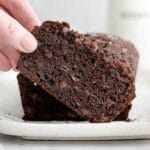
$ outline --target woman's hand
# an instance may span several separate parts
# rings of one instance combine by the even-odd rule
[[[30,32],[33,28],[36,25],[40,25],[40,22],[38,18],[27,0],[0,0],[0,70],[3,71],[8,71],[11,69],[15,69],[18,60],[20,55],[20,52],[29,53],[35,50],[37,46],[37,43],[35,39]]]

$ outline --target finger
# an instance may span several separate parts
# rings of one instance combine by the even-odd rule
[[[15,70],[17,62],[18,62],[20,55],[20,54],[17,50],[11,49],[6,49],[2,51],[3,53],[8,59],[10,63],[12,69]]]
[[[7,58],[0,52],[0,70],[3,71],[9,71],[11,68],[11,66]]]
[[[20,53],[17,51],[14,52],[16,53],[10,53],[9,56],[10,60],[9,58],[11,66],[14,71],[18,71],[16,69],[17,63],[20,57]],[[13,56],[13,60],[12,58]],[[12,52],[13,52],[13,51],[12,50]]]
[[[40,25],[40,22],[36,14],[32,8],[27,0],[9,0],[9,2],[6,0],[0,0],[0,4],[7,9],[8,9],[8,10],[12,15],[15,18],[24,26],[30,31],[32,30],[35,25]]]
[[[22,52],[27,52],[25,53],[31,52],[35,50],[37,46],[37,42],[31,33],[20,24],[17,21],[2,10],[0,10],[0,21],[1,19],[0,28],[0,37],[3,37],[1,38],[0,39],[0,49],[13,49],[18,50]]]

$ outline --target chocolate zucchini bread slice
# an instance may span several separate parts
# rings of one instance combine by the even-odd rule
[[[76,112],[81,117],[92,122],[109,122],[116,119],[130,104],[135,95],[135,77],[138,59],[138,53],[132,44],[119,38],[102,34],[96,35],[92,35],[92,39],[87,35],[85,36],[69,29],[69,25],[65,22],[61,23],[57,22],[48,21],[43,23],[41,27],[35,27],[32,33],[36,38],[38,42],[38,47],[35,52],[28,54],[23,54],[18,62],[18,70],[26,77],[39,85],[42,89],[46,91],[69,108]]]
[[[67,107],[56,99],[51,95],[46,92],[33,82],[31,81],[22,75],[20,73],[17,77],[19,86],[21,99],[24,112],[24,116],[23,118],[24,120],[39,121],[63,121],[69,121],[67,120],[76,121],[81,121],[85,120],[83,119],[76,113]],[[128,119],[128,115],[129,109],[125,109],[115,120],[122,120],[126,121]]]
[[[19,74],[17,77],[19,86],[22,103],[23,108],[24,112],[25,115],[24,115],[23,119],[27,120],[38,121],[49,121],[53,120],[64,121],[70,120],[79,121],[83,120],[82,118],[73,111],[63,104],[57,100],[51,95],[50,95],[39,87],[39,86],[35,84],[28,79],[23,76],[24,75]]]

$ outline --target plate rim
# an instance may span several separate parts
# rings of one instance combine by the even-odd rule
[[[32,139],[49,140],[47,139],[54,140],[104,140],[108,139],[112,140],[117,139],[146,139],[150,138],[150,122],[139,122],[135,121],[131,122],[118,121],[109,123],[99,123],[77,122],[71,122],[65,123],[67,122],[51,121],[45,121],[47,122],[41,121],[21,121],[21,119],[17,120],[10,119],[6,118],[0,118],[0,134],[23,137],[21,138],[26,139]]]

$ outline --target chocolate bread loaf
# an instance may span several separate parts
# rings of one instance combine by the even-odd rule
[[[24,120],[33,121],[74,121],[82,121],[85,119],[83,119],[76,113],[54,98],[54,97],[46,92],[37,85],[22,75],[20,73],[17,77],[19,86],[21,99],[24,112],[24,116],[23,118]],[[117,121],[123,120],[127,122],[129,109],[125,109],[115,120],[119,120]]]
[[[64,121],[70,120],[79,121],[83,120],[82,118],[73,111],[57,100],[51,95],[50,95],[39,87],[39,86],[35,84],[28,79],[23,76],[24,75],[19,74],[17,77],[19,86],[22,103],[23,108],[24,112],[24,116],[23,118],[24,120],[41,121],[51,121],[53,120],[62,121],[66,120]]]
[[[131,105],[131,101],[135,96],[135,78],[138,59],[138,54],[133,45],[129,42],[116,37],[110,36],[104,34],[92,35],[92,37],[88,35],[85,36],[69,29],[69,25],[65,22],[61,23],[57,22],[47,21],[42,24],[42,26],[35,28],[32,33],[36,38],[38,42],[38,47],[36,51],[30,54],[23,54],[18,62],[18,70],[26,77],[39,85],[39,86],[76,113],[83,118],[92,122],[110,122],[119,116],[125,109]]]

